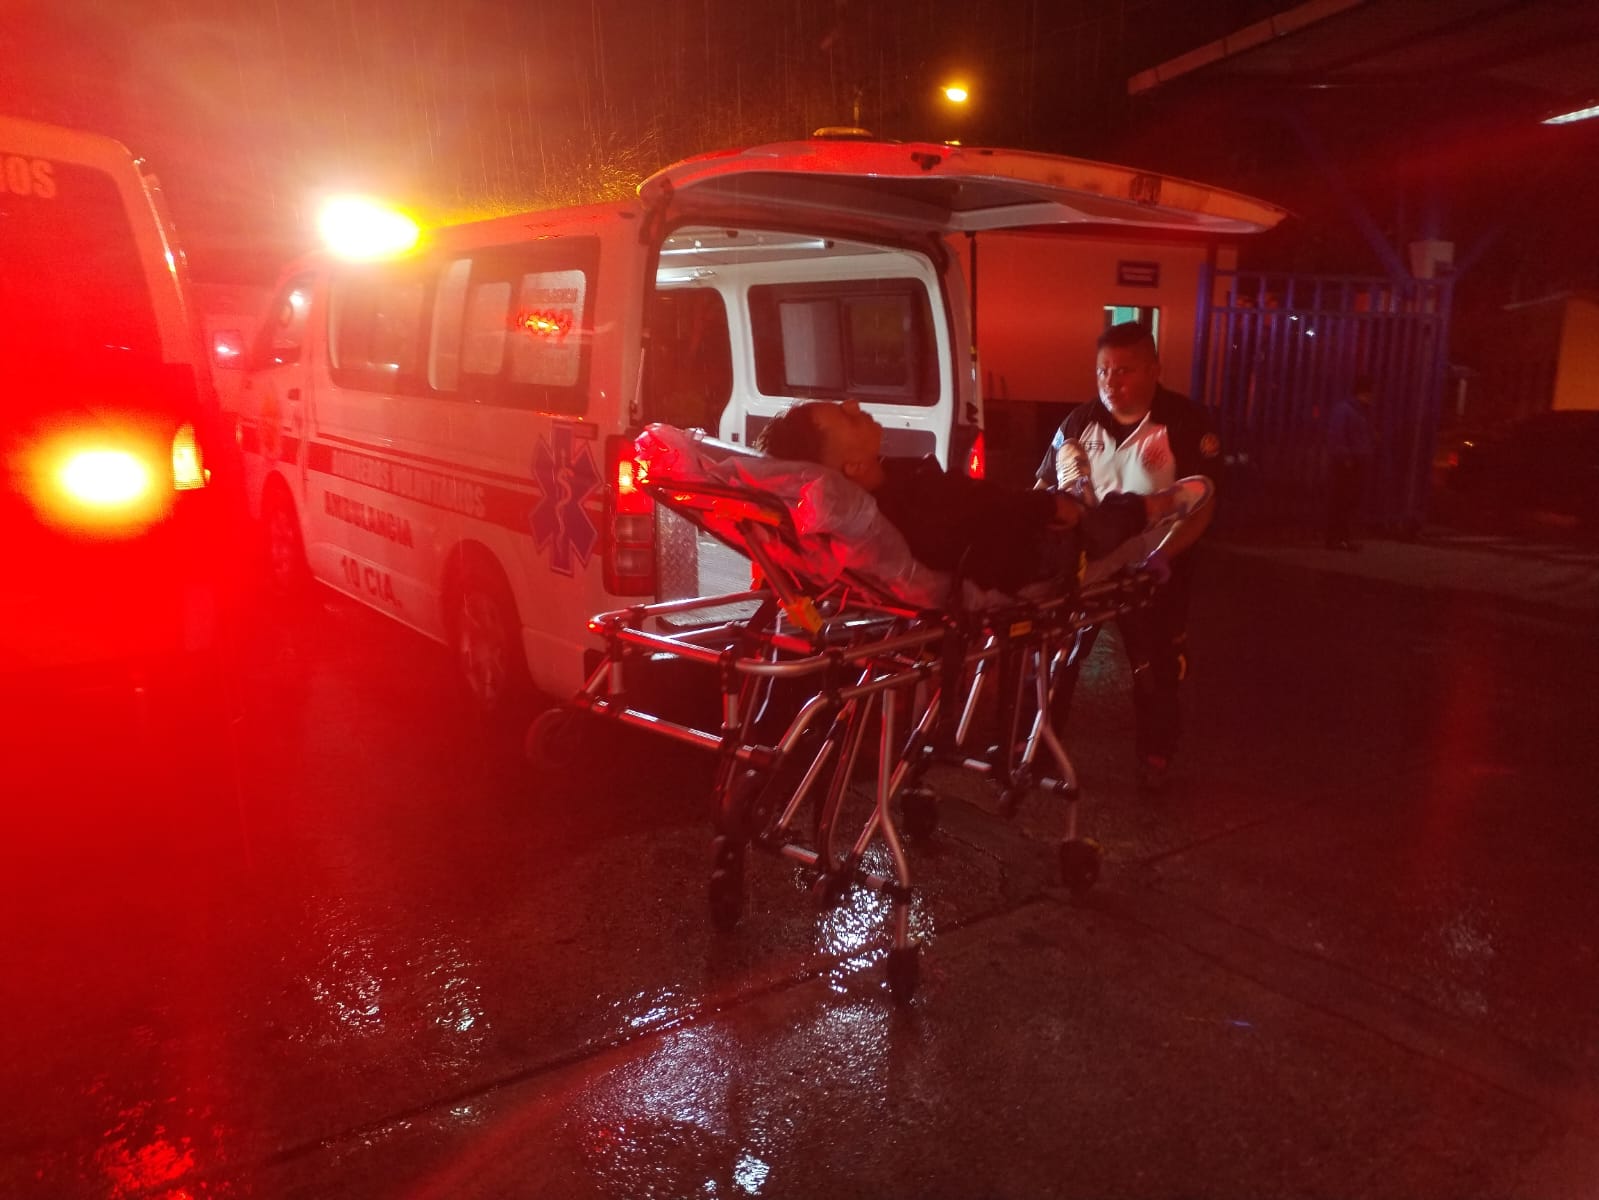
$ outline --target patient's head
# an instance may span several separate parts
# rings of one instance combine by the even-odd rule
[[[874,490],[883,480],[880,457],[883,430],[879,423],[853,399],[840,403],[820,401],[797,404],[774,417],[758,435],[756,447],[773,458],[819,463],[837,470],[867,490]]]

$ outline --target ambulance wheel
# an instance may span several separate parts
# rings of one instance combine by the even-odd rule
[[[895,1004],[906,1005],[911,1001],[919,983],[919,948],[914,945],[890,949],[887,956],[886,971],[889,990]]]
[[[720,931],[727,932],[734,928],[742,917],[744,905],[744,853],[742,844],[735,839],[719,835],[713,842],[713,861],[708,890],[709,909],[713,926]]]
[[[505,715],[528,689],[528,675],[521,635],[521,627],[510,588],[498,566],[481,554],[468,554],[462,558],[451,587],[448,614],[450,639],[462,685],[474,707],[486,718]]]
[[[261,521],[266,579],[270,591],[281,600],[298,601],[306,595],[310,578],[302,534],[295,506],[284,485],[273,476],[263,495]]]
[[[937,831],[939,820],[938,797],[931,789],[924,787],[914,787],[905,790],[902,794],[903,823],[906,834],[913,840],[925,840],[932,837]]]
[[[1100,878],[1102,851],[1098,843],[1090,839],[1072,839],[1062,843],[1059,850],[1062,881],[1075,899],[1082,899]]]

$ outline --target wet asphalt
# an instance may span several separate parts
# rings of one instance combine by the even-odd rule
[[[924,960],[914,1003],[897,1009],[883,985],[885,900],[860,893],[819,911],[795,866],[754,857],[745,920],[723,935],[706,920],[709,762],[643,733],[590,743],[569,777],[529,771],[513,728],[485,729],[459,714],[443,653],[330,596],[296,620],[254,619],[228,747],[127,722],[81,721],[8,748],[10,829],[0,879],[5,965],[0,977],[0,1196],[49,1200],[230,1197],[1592,1197],[1599,1192],[1599,799],[1599,556],[1457,539],[1423,545],[1372,543],[1357,557],[1285,546],[1207,546],[1193,625],[1185,748],[1164,795],[1134,790],[1126,676],[1114,638],[1101,639],[1066,736],[1084,786],[1083,829],[1106,848],[1105,878],[1082,904],[1056,884],[1057,806],[1039,794],[1006,819],[984,780],[940,768],[941,831],[910,847]]]

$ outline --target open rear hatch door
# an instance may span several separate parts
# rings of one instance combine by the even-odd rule
[[[660,170],[640,185],[640,196],[659,218],[673,225],[687,219],[756,220],[798,228],[817,224],[880,235],[935,234],[1072,225],[1152,229],[1227,236],[1258,233],[1275,227],[1287,213],[1277,206],[1208,185],[1088,160],[1026,152],[930,144],[816,140],[776,144],[698,156]]]

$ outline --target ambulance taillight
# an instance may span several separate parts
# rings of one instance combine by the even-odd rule
[[[185,424],[173,436],[171,465],[174,490],[185,491],[203,488],[209,480],[209,470],[205,467],[197,438],[193,426]]]
[[[108,512],[133,508],[145,500],[152,488],[151,472],[139,456],[122,450],[98,448],[77,451],[69,455],[61,465],[57,478],[62,492],[67,500],[94,512]]]
[[[964,465],[966,474],[971,478],[982,479],[986,477],[986,448],[984,435],[980,430],[976,435],[966,457]]]
[[[606,532],[603,557],[604,582],[607,590],[615,595],[638,596],[653,594],[655,583],[655,526],[653,502],[640,486],[642,468],[634,457],[632,439],[618,436],[607,439]]]

